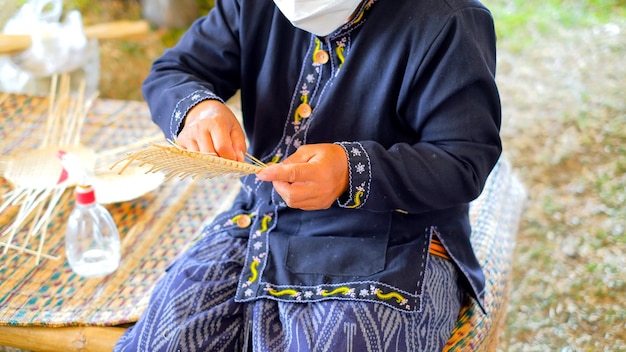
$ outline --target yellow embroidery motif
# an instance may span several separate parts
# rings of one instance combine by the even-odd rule
[[[403,296],[396,292],[393,292],[393,291],[386,294],[383,294],[379,289],[376,293],[377,297],[383,300],[387,300],[393,298],[395,298],[397,302],[397,303],[401,303],[405,301],[405,299]]]
[[[248,280],[249,283],[255,282],[258,277],[258,272],[256,268],[259,264],[259,260],[255,260],[251,263],[250,268],[251,273],[252,271],[252,275]]]
[[[284,295],[288,295],[293,296],[297,295],[297,291],[296,291],[292,289],[286,289],[281,291],[277,291],[273,289],[269,288],[271,289],[268,289],[268,293],[274,296],[279,297]]]
[[[326,297],[338,294],[340,293],[345,294],[349,292],[351,290],[347,287],[343,286],[344,287],[340,287],[330,292],[328,292],[325,290],[321,291],[321,295],[324,297]]]
[[[261,229],[260,227],[259,232],[263,232],[267,231],[269,226],[268,225],[271,220],[271,216],[267,215],[265,215],[262,220]]]
[[[365,12],[366,11],[361,11],[358,15],[358,16],[354,21],[355,24],[361,21]]]
[[[315,58],[315,53],[316,53],[320,50],[321,46],[321,41],[317,38],[315,38],[315,43],[316,45],[314,50],[313,51],[312,59],[314,63],[316,61]]]
[[[360,190],[358,190],[355,195],[354,205],[349,206],[346,208],[356,208],[361,205],[361,198],[364,194],[364,191]]]
[[[344,50],[344,48],[343,46],[339,46],[336,48],[336,52],[338,57],[340,61],[340,65],[339,66],[341,67],[345,60],[345,58],[343,54]]]

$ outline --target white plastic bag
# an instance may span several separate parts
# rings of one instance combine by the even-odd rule
[[[33,44],[25,51],[0,58],[0,89],[8,92],[31,93],[24,88],[33,81],[56,74],[71,72],[87,65],[89,60],[94,60],[94,43],[90,43],[85,36],[80,11],[69,11],[62,22],[61,19],[63,4],[62,0],[29,0],[7,21],[3,29],[4,34],[30,35]],[[97,51],[97,43],[95,45]]]

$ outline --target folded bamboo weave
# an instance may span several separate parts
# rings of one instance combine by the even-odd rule
[[[183,149],[172,143],[168,145],[155,143],[151,143],[142,150],[128,153],[126,157],[112,166],[112,170],[120,163],[125,163],[119,171],[121,175],[132,162],[136,161],[143,165],[149,165],[148,172],[164,172],[167,180],[176,177],[183,179],[187,177],[195,178],[198,177],[206,179],[222,176],[239,177],[259,172],[266,165],[248,154],[247,157],[252,163],[239,162],[219,157],[214,154],[196,152]]]

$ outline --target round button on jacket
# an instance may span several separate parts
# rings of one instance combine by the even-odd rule
[[[326,64],[329,60],[329,54],[324,50],[316,50],[314,54],[314,61],[319,64]]]
[[[310,105],[305,103],[301,103],[297,108],[297,112],[299,116],[303,118],[307,118],[311,115],[312,111],[312,109]]]
[[[252,221],[250,217],[251,216],[249,216],[245,214],[242,214],[237,217],[236,222],[237,226],[241,228],[246,228],[250,226]]]

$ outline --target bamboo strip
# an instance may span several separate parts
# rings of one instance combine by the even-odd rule
[[[10,249],[22,251],[30,255],[35,255],[35,257],[38,253],[39,252],[33,250],[16,246],[6,242],[0,242],[0,247],[4,247],[8,249]],[[59,260],[62,258],[60,257],[42,253],[41,256],[42,257],[46,259],[53,260]]]

